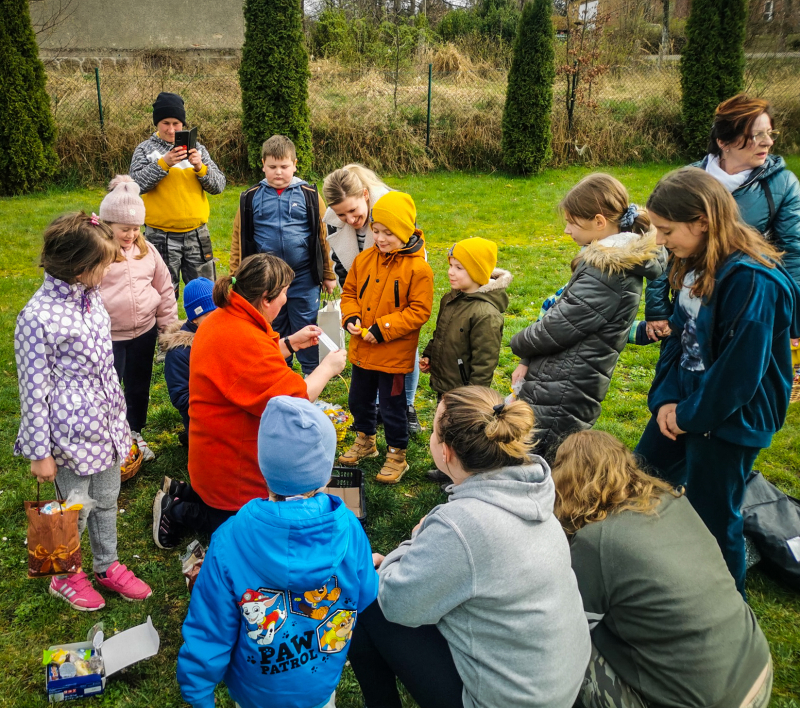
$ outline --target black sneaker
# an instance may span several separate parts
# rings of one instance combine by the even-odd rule
[[[162,477],[161,490],[167,495],[171,497],[183,497],[185,491],[188,486],[188,483],[170,478],[167,476]]]
[[[426,477],[430,480],[441,485],[444,484],[448,485],[452,484],[452,480],[444,473],[438,469],[431,469],[426,472]]]
[[[163,490],[159,490],[156,495],[153,505],[153,538],[156,545],[162,549],[171,549],[176,547],[180,540],[181,534],[179,526],[171,517],[171,509],[177,500],[169,495],[165,494]]]
[[[419,422],[418,416],[414,406],[410,405],[407,409],[408,431],[410,435],[417,435],[422,432],[422,428]]]

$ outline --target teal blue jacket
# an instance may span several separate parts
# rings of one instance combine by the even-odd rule
[[[785,268],[796,282],[800,285],[800,183],[794,173],[787,168],[783,158],[776,155],[769,155],[761,167],[754,169],[747,181],[732,193],[739,208],[742,220],[766,236],[776,248],[784,253],[782,261]],[[669,319],[672,313],[667,270],[660,278],[647,282],[645,297],[645,320],[652,321]],[[693,163],[693,167],[705,169],[708,161],[707,155],[702,161]],[[773,208],[769,207],[771,196]]]
[[[724,262],[717,273],[715,289],[709,301],[702,303],[696,319],[696,337],[705,371],[691,371],[681,366],[682,338],[685,320],[682,308],[676,307],[670,322],[672,334],[662,342],[661,354],[648,398],[648,408],[655,415],[663,404],[676,403],[677,426],[688,433],[708,434],[739,445],[763,448],[769,446],[774,433],[782,427],[786,416],[792,384],[790,337],[800,337],[800,288],[781,265],[770,269],[738,251]]]

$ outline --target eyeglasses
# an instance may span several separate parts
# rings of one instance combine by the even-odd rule
[[[781,132],[772,130],[769,131],[762,131],[755,133],[751,136],[752,140],[756,143],[764,142],[768,139],[775,143]]]

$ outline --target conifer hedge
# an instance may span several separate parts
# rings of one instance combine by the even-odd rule
[[[503,158],[507,167],[515,172],[527,174],[539,171],[548,161],[552,153],[551,138],[551,114],[555,74],[554,55],[554,31],[552,21],[552,0],[530,0],[523,9],[514,46],[514,55],[508,78],[507,96],[502,119],[502,144]]]
[[[693,0],[686,26],[687,43],[682,53],[681,66],[682,109],[685,138],[690,157],[699,158],[705,154],[715,110],[719,103],[739,93],[743,89],[745,63],[744,48],[747,14],[746,0]]]
[[[46,89],[46,75],[38,54],[38,48],[32,27],[27,0],[0,0],[0,103],[0,195],[22,194],[42,185],[56,170],[59,161],[54,148],[55,127],[50,110],[50,101]]]
[[[243,124],[250,166],[261,169],[261,143],[274,134],[285,134],[296,144],[299,173],[310,170],[312,162],[312,145],[308,99],[308,80],[310,75],[302,25],[302,11],[300,0],[244,0],[245,35],[239,77],[242,94]]]

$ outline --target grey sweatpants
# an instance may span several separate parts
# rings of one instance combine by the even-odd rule
[[[113,466],[101,472],[81,477],[71,470],[62,467],[57,470],[56,480],[61,493],[65,498],[75,489],[87,495],[98,504],[89,514],[82,510],[79,515],[79,536],[88,524],[89,536],[93,558],[93,570],[97,573],[105,572],[117,558],[117,501],[120,489],[121,479],[120,465],[118,460]]]

